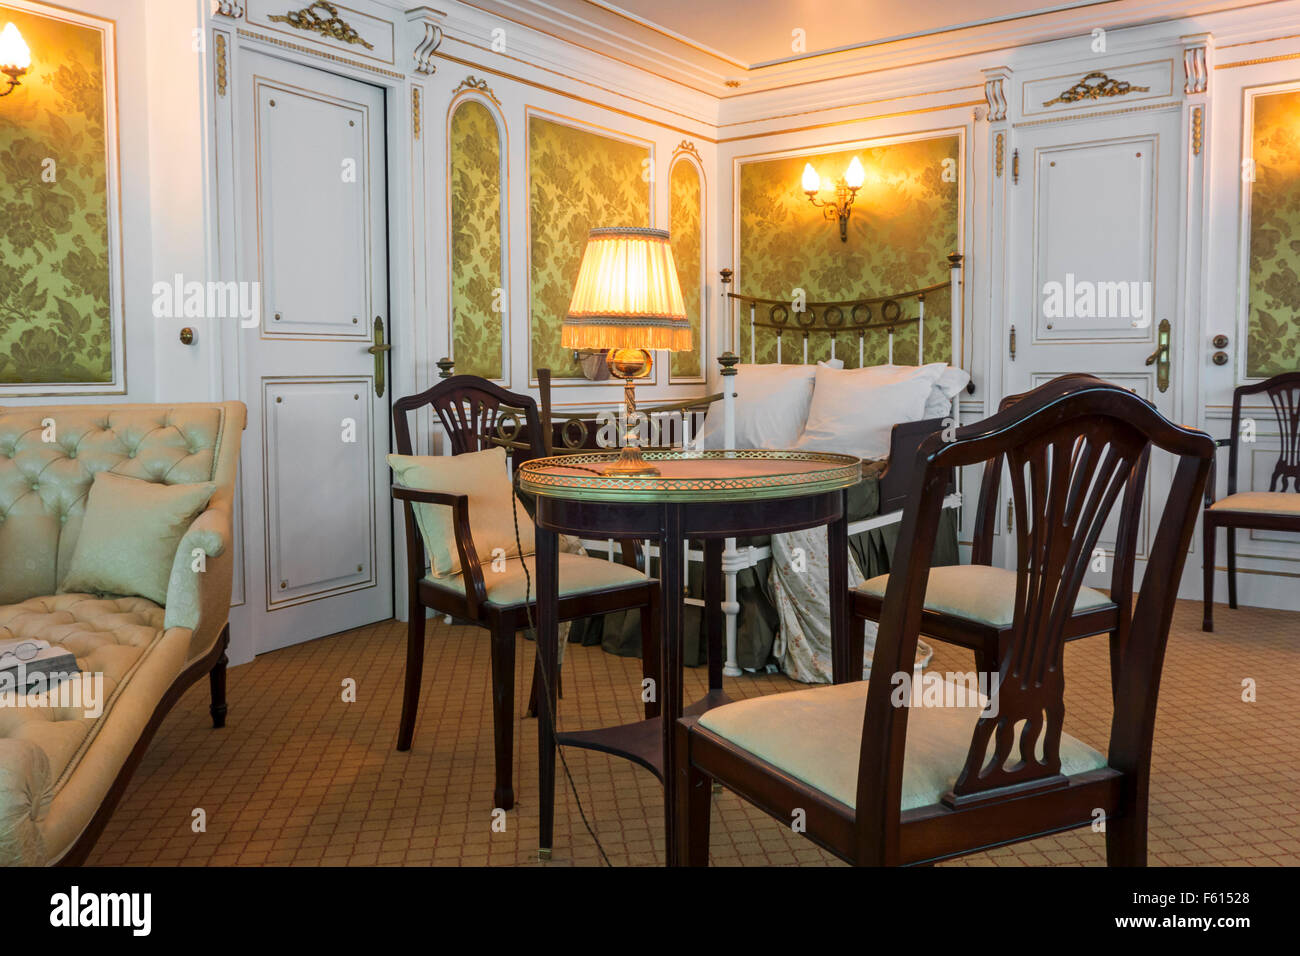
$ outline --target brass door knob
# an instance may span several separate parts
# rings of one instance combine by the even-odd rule
[[[190,327],[185,327],[180,330],[179,339],[181,343],[188,346],[193,344],[195,340],[195,335],[194,330]]]
[[[1225,349],[1229,343],[1229,339],[1227,335],[1220,333],[1213,337],[1212,344],[1215,349]]]
[[[1218,366],[1228,365],[1229,357],[1227,353],[1223,351],[1218,351],[1213,354],[1212,359],[1213,363]]]

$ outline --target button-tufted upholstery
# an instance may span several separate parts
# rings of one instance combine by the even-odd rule
[[[39,864],[58,861],[89,824],[168,690],[187,667],[212,652],[227,620],[232,581],[231,522],[240,437],[247,413],[241,403],[214,404],[0,407],[0,639],[40,638],[71,650],[83,675],[102,676],[102,714],[90,717],[82,707],[16,706],[13,698],[0,698],[0,863]],[[165,608],[139,597],[58,593],[75,548],[93,475],[103,471],[169,485],[213,481],[218,489],[186,533],[171,564]],[[197,574],[192,567],[194,548],[205,552],[205,568]]]

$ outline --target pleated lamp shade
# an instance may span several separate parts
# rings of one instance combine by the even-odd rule
[[[692,331],[688,321],[667,231],[632,227],[591,229],[576,286],[561,332],[561,346],[574,349],[634,349],[688,351],[692,348]]]

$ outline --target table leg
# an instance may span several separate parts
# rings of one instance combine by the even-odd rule
[[[676,721],[683,711],[681,654],[683,607],[683,590],[680,584],[684,572],[682,506],[673,502],[662,505],[660,545],[661,655],[660,676],[661,700],[662,761],[664,790],[664,840],[666,865],[674,865],[677,854],[676,823],[677,783],[674,771],[676,756]]]
[[[862,667],[861,653],[855,663],[851,658],[852,649],[849,635],[848,551],[847,492],[842,490],[839,494],[840,516],[827,526],[828,539],[829,619],[832,643],[832,660],[833,682],[837,684],[861,680]]]
[[[703,593],[708,673],[708,686],[710,690],[722,689],[723,660],[724,614],[723,610],[724,590],[722,567],[723,538],[707,538],[704,543],[704,582]]]
[[[555,731],[558,679],[558,536],[538,524],[535,530],[535,576],[537,628],[536,649],[538,671],[542,676],[538,707],[539,799],[539,860],[549,860],[552,854],[554,814],[556,750]]]

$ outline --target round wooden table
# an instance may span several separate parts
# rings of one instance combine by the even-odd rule
[[[835,682],[853,679],[847,612],[848,544],[845,490],[861,479],[862,460],[851,456],[801,451],[739,450],[702,452],[644,452],[645,459],[662,471],[658,476],[603,475],[602,470],[617,459],[617,452],[579,454],[531,460],[520,467],[520,488],[536,496],[537,665],[543,678],[539,712],[540,858],[549,860],[553,839],[556,743],[592,749],[626,757],[654,772],[665,786],[665,848],[670,865],[675,848],[676,784],[673,773],[676,741],[675,721],[685,713],[698,714],[728,701],[721,688],[721,663],[710,660],[708,696],[686,709],[682,701],[682,630],[686,541],[705,540],[707,569],[710,552],[719,553],[724,538],[785,533],[827,524],[829,551],[829,593],[845,599],[829,601]],[[560,533],[603,539],[656,539],[660,550],[659,717],[615,727],[555,735],[558,641],[558,537]],[[722,597],[706,575],[706,614]]]

